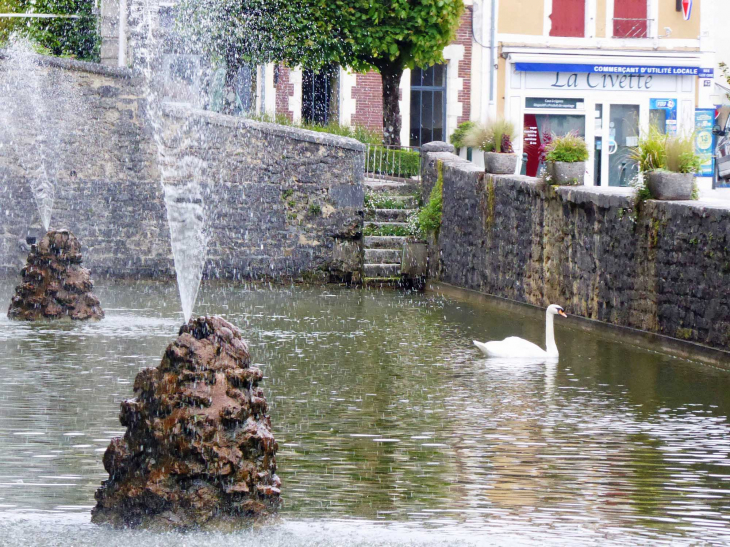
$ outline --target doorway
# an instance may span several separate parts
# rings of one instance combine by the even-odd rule
[[[434,141],[445,141],[446,113],[446,65],[437,65],[424,69],[416,68],[411,71],[411,101],[410,124],[410,146],[415,147]]]
[[[601,171],[594,174],[595,180],[599,185],[608,181],[608,186],[627,187],[638,177],[638,165],[632,157],[634,148],[638,145],[640,132],[640,104],[609,104],[607,105],[596,105],[596,155],[601,154],[601,159],[595,166]],[[607,123],[602,119],[607,116]]]
[[[337,117],[336,107],[337,103],[336,97],[338,69],[337,65],[331,65],[316,72],[308,69],[304,70],[302,84],[302,119],[307,123],[325,126],[331,121],[336,121]]]

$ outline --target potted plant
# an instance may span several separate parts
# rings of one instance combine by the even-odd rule
[[[550,183],[558,185],[584,185],[585,163],[589,157],[589,153],[585,140],[573,131],[563,136],[552,135],[550,141],[545,148],[545,160],[548,165],[548,172],[550,176]]]
[[[694,139],[692,135],[666,135],[660,132],[656,127],[652,126],[646,135],[640,139],[639,144],[634,151],[632,158],[638,163],[640,171],[644,174],[646,186],[653,199],[664,200],[687,200],[692,199],[696,173],[700,170],[701,161],[694,150]]]
[[[481,149],[484,153],[485,172],[492,174],[514,174],[516,170],[518,159],[512,148],[512,140],[515,133],[515,128],[513,124],[502,117],[483,124],[477,124],[466,133],[463,141],[466,146]]]
[[[450,137],[450,142],[455,148],[457,156],[460,154],[461,148],[465,147],[464,139],[466,135],[475,125],[475,123],[471,121],[467,121],[458,125]]]

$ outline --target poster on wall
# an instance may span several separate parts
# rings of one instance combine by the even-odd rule
[[[695,114],[695,151],[701,160],[701,169],[697,176],[702,177],[709,177],[713,176],[714,168],[714,136],[712,132],[715,114],[715,109],[696,109]]]
[[[651,123],[656,125],[661,131],[668,135],[677,135],[677,101],[674,99],[650,99],[650,115]]]

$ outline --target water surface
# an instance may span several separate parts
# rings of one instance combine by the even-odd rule
[[[134,377],[142,367],[156,366],[182,322],[176,285],[104,282],[96,286],[108,317],[95,324],[18,324],[0,315],[0,545],[242,545],[254,541],[269,545],[441,545],[445,542],[480,545],[689,544],[730,542],[730,424],[730,373],[571,329],[557,319],[556,336],[561,353],[559,364],[513,364],[483,359],[470,342],[519,335],[543,344],[544,321],[531,315],[513,314],[486,305],[458,302],[431,295],[324,288],[203,285],[196,313],[219,314],[240,327],[250,342],[252,359],[266,374],[262,384],[270,404],[284,501],[280,522],[270,527],[231,534],[160,534],[110,530],[88,524],[94,491],[106,476],[100,460],[111,438],[123,433],[118,418],[120,400],[131,396]],[[0,302],[9,303],[13,280],[0,282]]]

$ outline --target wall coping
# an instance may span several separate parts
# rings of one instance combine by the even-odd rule
[[[633,208],[635,204],[636,189],[628,187],[564,186],[553,186],[554,191],[565,201],[578,204],[587,203],[592,203],[599,207],[605,208],[616,207]],[[646,201],[668,208],[684,209],[688,212],[704,213],[709,210],[726,211],[730,212],[730,200],[706,199],[675,201],[649,200]],[[426,153],[425,161],[441,161],[446,168],[460,171],[465,174],[484,173],[483,169],[478,167],[473,163],[451,153],[439,151]],[[497,183],[511,183],[531,187],[538,191],[546,191],[549,187],[542,179],[520,175],[487,175]]]
[[[53,56],[34,54],[32,57],[35,62],[42,66],[49,66],[63,69],[96,74],[117,78],[130,79],[136,75],[132,69],[120,67],[116,67],[90,62]],[[7,59],[7,49],[0,49],[0,59]]]
[[[333,147],[351,150],[364,153],[367,148],[364,144],[352,138],[314,131],[296,127],[258,121],[242,117],[226,115],[210,111],[193,108],[186,104],[168,102],[163,105],[164,113],[176,118],[187,118],[191,115],[195,115],[209,124],[226,127],[249,129],[276,136]]]

